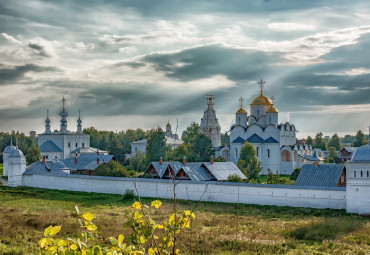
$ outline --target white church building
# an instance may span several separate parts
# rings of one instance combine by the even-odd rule
[[[288,122],[279,124],[278,117],[279,113],[272,102],[273,98],[270,99],[263,94],[263,87],[265,82],[261,79],[258,83],[260,87],[260,95],[253,99],[250,105],[250,115],[243,107],[243,98],[239,99],[240,103],[240,107],[235,114],[235,124],[232,125],[230,132],[230,158],[236,165],[239,158],[242,147],[245,141],[250,142],[255,148],[257,157],[260,162],[263,169],[261,174],[267,174],[271,170],[274,174],[277,170],[279,174],[291,174],[297,168],[301,167],[305,160],[301,155],[312,156],[312,147],[307,145],[297,144],[296,139],[296,135],[297,131],[294,125]]]

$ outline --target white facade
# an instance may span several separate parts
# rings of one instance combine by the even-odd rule
[[[68,131],[67,126],[67,116],[69,115],[65,107],[65,100],[63,97],[63,106],[62,110],[59,114],[61,118],[60,130],[56,132],[51,132],[51,128],[49,116],[49,110],[47,110],[47,117],[45,121],[45,132],[38,135],[38,147],[42,156],[48,161],[52,160],[56,158],[62,159],[71,158],[71,152],[79,148],[85,148],[90,147],[90,134],[83,134],[82,129],[82,123],[79,110],[79,117],[77,121],[77,131],[75,132]]]
[[[230,159],[236,164],[240,157],[240,152],[245,141],[251,142],[256,151],[257,157],[260,162],[263,169],[261,174],[266,174],[270,171],[281,174],[291,174],[295,168],[300,168],[305,161],[298,155],[312,155],[312,147],[305,145],[296,144],[296,131],[295,126],[287,122],[278,125],[278,111],[274,106],[270,99],[263,95],[262,87],[263,83],[262,79],[259,83],[261,87],[260,95],[254,99],[250,105],[250,116],[243,107],[243,99],[240,97],[240,108],[236,113],[235,124],[231,127],[230,136]]]
[[[218,121],[214,107],[214,96],[212,95],[208,95],[207,98],[207,108],[204,112],[203,119],[202,117],[199,129],[199,132],[204,134],[208,136],[211,139],[213,147],[217,148],[217,147],[221,146],[221,128]]]
[[[361,214],[370,214],[370,145],[364,145],[357,150],[352,157],[352,159],[346,162],[346,167],[347,171],[346,175],[347,207],[347,212]]]

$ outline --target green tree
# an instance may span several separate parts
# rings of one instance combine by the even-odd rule
[[[248,181],[254,180],[258,180],[259,178],[260,173],[262,170],[261,164],[258,160],[256,156],[256,152],[252,144],[248,142],[245,142],[241,150],[240,157],[240,158],[237,164],[240,170],[248,177]]]
[[[367,143],[364,133],[360,130],[356,133],[356,134],[354,142],[354,146],[357,147],[359,147]]]
[[[336,150],[340,150],[340,140],[339,136],[335,133],[330,139],[328,143],[329,148],[330,147],[334,147]]]
[[[212,142],[210,138],[206,135],[201,133],[197,135],[192,148],[193,148],[193,152],[196,156],[195,161],[200,161],[198,162],[205,161],[209,161],[210,157],[213,156],[214,156],[215,152],[212,146]]]
[[[104,176],[123,177],[128,177],[134,174],[135,173],[130,172],[118,162],[112,160],[107,163],[104,163],[100,165],[94,170],[94,174],[98,176]]]
[[[26,158],[27,165],[33,164],[32,163],[40,160],[41,156],[40,152],[36,145],[33,146],[29,148],[27,153]]]
[[[131,170],[141,172],[145,170],[146,168],[146,158],[144,153],[140,151],[137,151],[135,155],[129,159],[130,164],[130,168]]]
[[[159,161],[160,157],[164,157],[166,153],[167,147],[165,141],[165,134],[163,130],[159,127],[157,129],[153,129],[148,132],[147,139],[146,152],[146,156],[147,162],[158,161]]]
[[[351,135],[346,135],[341,139],[341,143],[344,144],[353,144],[355,140],[355,136]]]
[[[125,157],[124,150],[122,145],[119,139],[118,138],[114,138],[110,143],[107,149],[108,149],[109,154],[114,155],[117,159],[118,161],[122,163],[124,161]]]
[[[297,180],[299,174],[301,170],[301,168],[297,168],[295,169],[294,170],[292,174],[291,174],[289,178],[291,179],[289,180],[295,180],[293,181]]]
[[[326,150],[326,142],[324,138],[323,139],[323,134],[324,133],[320,132],[315,135],[314,143],[314,147],[316,148],[320,148],[322,150]]]
[[[188,145],[185,143],[182,144],[181,143],[178,147],[171,151],[171,155],[169,156],[170,160],[179,161],[181,161],[185,155],[187,158],[189,155]],[[188,159],[189,161],[189,158]]]
[[[307,145],[309,145],[313,146],[313,140],[311,136],[308,136],[305,142],[306,142]]]
[[[182,140],[187,144],[194,144],[195,142],[196,137],[199,133],[199,124],[194,122],[192,122],[186,129],[183,133],[182,136]]]
[[[228,133],[226,132],[223,134],[221,134],[221,144],[225,146],[230,146],[230,137]]]

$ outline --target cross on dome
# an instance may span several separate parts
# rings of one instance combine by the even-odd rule
[[[272,102],[276,99],[275,98],[274,96],[271,96],[270,99]]]
[[[263,93],[263,89],[264,85],[266,82],[262,80],[262,77],[261,79],[257,84],[259,85],[260,89],[260,93],[262,94]]]
[[[244,100],[241,96],[239,99],[241,109],[243,106],[243,102]]]

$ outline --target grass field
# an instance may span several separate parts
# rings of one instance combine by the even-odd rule
[[[370,254],[370,218],[347,214],[342,210],[319,210],[315,209],[215,203],[202,202],[178,201],[179,210],[195,208],[196,218],[192,226],[192,230],[185,233],[180,240],[180,247],[184,254],[289,254]],[[97,218],[96,222],[103,237],[116,236],[120,233],[124,233],[122,227],[124,220],[122,216],[123,210],[129,208],[134,200],[124,200],[121,195],[116,195],[26,188],[13,188],[0,186],[0,240],[5,246],[0,254],[38,254],[37,242],[42,238],[44,229],[50,225],[62,225],[61,236],[69,236],[75,234],[78,228],[74,208],[77,204],[82,212],[90,211],[96,214]],[[171,200],[164,200],[163,212],[168,215],[173,207]],[[144,203],[149,204],[152,199],[143,198]]]

